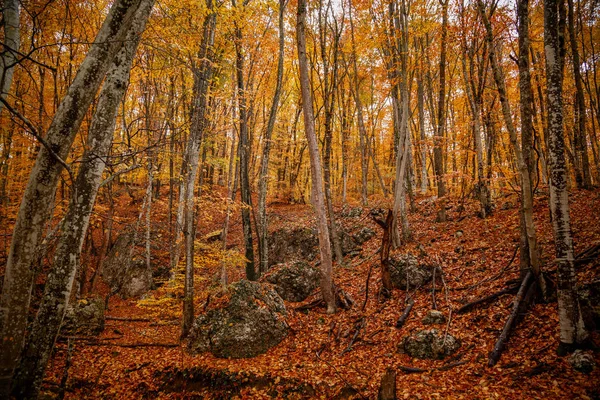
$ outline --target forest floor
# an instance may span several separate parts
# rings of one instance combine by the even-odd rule
[[[514,332],[498,364],[487,368],[488,356],[511,311],[514,294],[504,295],[492,303],[463,314],[455,313],[463,304],[506,288],[506,282],[519,277],[518,249],[519,237],[517,199],[513,194],[496,200],[496,212],[486,220],[476,217],[477,204],[471,200],[452,203],[447,223],[435,223],[435,205],[431,199],[423,197],[415,199],[416,210],[409,215],[414,239],[394,253],[411,253],[422,259],[442,266],[445,287],[437,280],[436,307],[451,319],[448,325],[437,327],[459,338],[462,345],[454,357],[437,361],[414,359],[396,350],[403,337],[424,327],[420,320],[432,306],[431,284],[409,294],[416,300],[411,315],[401,330],[393,326],[405,308],[406,291],[394,290],[390,300],[381,302],[377,295],[380,284],[379,259],[382,231],[371,219],[366,207],[358,218],[339,218],[347,230],[354,231],[368,225],[377,235],[362,246],[360,254],[345,259],[346,266],[335,266],[335,283],[355,300],[355,306],[328,316],[321,307],[305,311],[296,310],[298,303],[286,303],[290,335],[265,354],[249,359],[218,359],[210,354],[190,355],[180,340],[181,282],[165,284],[139,301],[111,298],[107,315],[128,320],[108,319],[103,333],[96,339],[73,338],[65,397],[74,399],[197,398],[376,398],[382,376],[389,367],[397,371],[397,394],[399,398],[531,399],[600,398],[600,367],[589,375],[573,371],[567,360],[556,355],[558,340],[557,303],[534,304]],[[196,313],[201,313],[209,295],[218,292],[218,274],[225,256],[231,281],[242,278],[244,270],[238,252],[242,246],[240,221],[232,218],[229,252],[222,253],[219,243],[199,245],[196,263]],[[576,254],[600,242],[600,190],[571,192],[571,215]],[[547,196],[542,193],[536,197],[535,212],[544,269],[554,280],[554,251]],[[310,206],[274,203],[269,207],[271,230],[292,224],[310,226],[315,222]],[[65,376],[68,347],[65,340],[59,340],[44,385],[47,395],[55,394]],[[221,194],[213,193],[200,206],[199,238],[221,228],[223,210],[216,211],[215,204],[222,204]],[[587,282],[600,277],[600,260],[593,260],[578,271],[579,282]],[[169,255],[164,233],[155,233],[155,263],[166,263]],[[155,203],[156,218],[165,218],[167,201],[164,196]],[[119,207],[136,209],[123,194],[117,201]],[[355,336],[358,321],[364,322],[362,330]],[[423,369],[418,373],[410,373],[405,367]],[[362,311],[368,284],[369,296]],[[166,229],[159,219],[157,230]],[[597,332],[594,338],[600,344]]]

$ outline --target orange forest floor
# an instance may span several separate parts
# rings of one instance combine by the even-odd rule
[[[298,303],[286,303],[290,333],[280,344],[261,356],[249,359],[218,359],[210,354],[190,355],[179,340],[182,290],[181,279],[164,285],[137,301],[112,297],[106,314],[117,319],[108,319],[103,333],[96,339],[73,338],[70,365],[66,382],[66,398],[128,399],[249,398],[376,398],[382,376],[389,367],[397,371],[397,398],[533,399],[600,398],[600,367],[589,375],[573,371],[566,358],[557,358],[558,330],[557,303],[534,304],[514,332],[498,364],[492,368],[487,367],[488,356],[512,309],[513,294],[504,295],[490,304],[460,315],[453,312],[467,302],[503,289],[508,281],[519,277],[518,253],[512,262],[519,240],[519,223],[516,195],[497,198],[495,214],[484,220],[476,217],[477,205],[473,200],[466,201],[462,213],[458,202],[452,203],[447,223],[435,223],[435,204],[427,198],[416,198],[416,210],[409,217],[414,240],[394,252],[398,254],[411,252],[422,260],[441,263],[447,290],[437,282],[436,299],[438,309],[451,316],[447,330],[462,342],[456,355],[440,361],[418,360],[396,351],[402,337],[425,327],[420,321],[432,305],[431,283],[411,294],[416,302],[411,314],[401,330],[393,326],[405,308],[406,292],[394,289],[391,300],[382,303],[377,295],[380,286],[379,253],[382,231],[370,218],[366,208],[359,218],[339,218],[349,231],[368,225],[377,235],[362,246],[361,254],[346,258],[346,266],[334,266],[335,282],[355,300],[354,308],[328,316],[321,307],[305,311],[296,310]],[[196,313],[202,313],[209,294],[218,302],[218,278],[222,263],[228,266],[230,282],[243,277],[242,246],[239,208],[230,224],[229,253],[222,253],[219,243],[207,244],[199,240],[196,261]],[[570,199],[574,242],[577,254],[600,241],[600,191],[572,191]],[[535,215],[544,268],[553,281],[555,276],[553,237],[549,217],[547,194],[536,196]],[[310,206],[274,203],[269,206],[271,231],[290,224],[314,226],[314,217]],[[167,195],[162,195],[155,203],[153,242],[154,265],[168,264]],[[215,204],[223,204],[222,193],[212,192],[204,195],[199,210],[198,238],[222,228],[223,209],[216,210]],[[68,346],[64,339],[58,342],[43,385],[46,393],[55,393],[64,378]],[[115,200],[117,213],[130,213],[129,217],[115,217],[117,228],[136,220],[140,204],[122,192]],[[587,282],[600,276],[600,261],[594,260],[578,270],[578,282]],[[100,215],[106,209],[100,208],[91,225],[100,238]],[[363,317],[365,322],[364,328],[353,342],[355,323]],[[362,312],[368,273],[372,267],[368,299]],[[427,369],[419,373],[408,373],[404,367]]]

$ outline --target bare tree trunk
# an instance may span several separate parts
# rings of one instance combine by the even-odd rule
[[[443,146],[446,116],[446,109],[445,104],[446,92],[445,88],[446,82],[446,63],[447,41],[448,11],[448,0],[438,0],[442,7],[441,50],[439,66],[439,88],[437,118],[437,127],[434,139],[434,168],[437,184],[439,207],[437,218],[438,222],[446,222],[446,213],[445,204],[446,188],[444,179],[443,162]]]
[[[573,242],[571,232],[567,186],[567,172],[565,159],[562,92],[564,56],[564,41],[560,40],[564,33],[564,0],[544,0],[544,40],[546,60],[548,111],[548,119],[550,175],[550,201],[558,270],[558,309],[560,329],[560,337],[559,354],[563,354],[571,350],[573,346],[588,338],[582,321],[576,289],[576,278],[574,262]]]
[[[279,46],[276,87],[269,115],[269,118],[264,138],[263,153],[261,161],[258,188],[258,212],[259,216],[257,225],[259,248],[259,269],[261,274],[268,270],[268,222],[266,210],[266,199],[268,188],[268,172],[269,158],[271,146],[271,139],[274,128],[281,95],[283,83],[284,63],[284,43],[285,39],[284,22],[284,15],[286,4],[285,0],[279,0]]]
[[[46,223],[49,217],[59,177],[64,167],[63,161],[68,154],[76,134],[97,90],[101,83],[131,24],[133,16],[141,0],[117,0],[113,4],[107,17],[60,105],[44,139],[50,148],[42,147],[39,152],[23,197],[13,232],[12,240],[6,267],[2,296],[0,304],[2,341],[0,345],[0,397],[7,393],[12,375],[18,361],[24,340],[32,287],[37,266],[33,265]]]
[[[12,84],[15,67],[17,63],[17,55],[20,45],[20,21],[19,0],[3,0],[2,12],[4,29],[3,47],[0,56],[0,96],[2,100],[6,100]],[[0,101],[0,114],[5,106]]]
[[[37,398],[46,367],[68,303],[90,217],[112,142],[118,108],[128,83],[131,66],[140,38],[155,0],[144,1],[137,11],[126,40],[121,50],[115,57],[99,96],[98,105],[92,118],[86,150],[75,183],[75,189],[63,223],[52,268],[48,276],[43,296],[20,362],[13,384],[13,394],[19,398]]]
[[[489,19],[483,4],[482,0],[477,0],[478,9],[484,23],[486,31],[486,38],[489,48],[489,57],[493,74],[500,100],[505,124],[509,133],[511,143],[517,159],[517,165],[520,174],[522,187],[522,210],[529,249],[529,256],[530,266],[539,284],[543,297],[546,298],[546,287],[542,273],[539,258],[539,253],[537,245],[536,230],[533,218],[533,193],[530,174],[527,164],[525,162],[521,148],[518,142],[516,129],[513,122],[503,72],[499,64],[493,40],[492,29]]]
[[[353,81],[352,92],[355,99],[358,123],[361,161],[361,197],[363,206],[368,206],[367,188],[368,186],[368,174],[367,139],[367,135],[364,120],[362,105],[360,98],[360,89],[357,64],[357,58],[354,31],[354,26],[352,14],[352,4],[350,0],[349,13],[351,32],[352,55]]]
[[[198,68],[194,70],[194,89],[192,113],[192,121],[182,169],[184,171],[183,188],[179,190],[183,193],[183,216],[186,262],[184,285],[182,336],[187,336],[193,324],[194,312],[193,298],[194,294],[194,268],[195,218],[195,199],[194,192],[198,171],[200,152],[204,133],[208,124],[208,100],[210,83],[212,79],[214,55],[213,48],[216,23],[216,11],[212,0],[205,0],[208,12],[203,23],[203,35],[198,56],[200,64]]]
[[[419,128],[420,139],[421,157],[421,193],[424,194],[427,192],[428,181],[427,172],[427,151],[425,129],[424,92],[422,74],[417,74],[417,98],[418,106]],[[421,70],[424,71],[424,54],[421,54],[420,61]],[[425,53],[421,39],[420,44],[423,53]]]
[[[306,0],[299,0],[297,15],[297,43],[299,70],[305,131],[309,148],[312,183],[312,200],[317,216],[321,262],[321,291],[327,307],[327,313],[335,313],[336,306],[332,273],[332,258],[326,207],[323,190],[322,168],[314,124],[314,115],[312,107],[312,95],[310,91],[309,68],[306,53],[306,15],[307,11]]]
[[[592,188],[592,182],[587,147],[586,120],[586,108],[580,68],[580,59],[574,24],[574,7],[573,0],[567,0],[568,8],[568,28],[571,47],[573,71],[576,89],[574,111],[575,115],[574,136],[574,152],[576,179],[577,186],[588,189]]]

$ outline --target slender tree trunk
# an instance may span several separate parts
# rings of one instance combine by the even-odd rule
[[[306,52],[306,17],[307,9],[306,0],[298,0],[297,23],[297,43],[299,70],[305,132],[308,142],[310,158],[312,183],[311,187],[312,193],[312,200],[317,216],[317,221],[321,262],[321,291],[327,307],[327,313],[335,313],[336,306],[332,273],[332,258],[326,207],[323,190],[322,168],[314,124],[314,115],[312,107],[312,95],[310,91],[309,69]]]
[[[500,66],[493,41],[492,30],[488,15],[486,13],[482,0],[477,0],[478,9],[484,23],[486,31],[486,39],[489,49],[489,57],[495,82],[500,100],[505,124],[509,133],[510,140],[517,159],[517,165],[520,174],[522,187],[522,211],[525,224],[525,229],[529,250],[529,260],[530,266],[540,286],[540,289],[544,298],[547,296],[546,287],[542,273],[539,258],[539,253],[537,245],[536,229],[533,219],[533,193],[531,181],[530,172],[523,156],[522,150],[518,142],[516,129],[513,122],[503,72]]]
[[[112,142],[117,112],[129,80],[129,73],[139,40],[153,5],[155,1],[151,0],[142,4],[135,14],[135,18],[125,43],[113,62],[99,96],[98,105],[92,118],[86,150],[75,183],[75,189],[66,215],[62,227],[53,264],[44,289],[44,294],[22,357],[13,385],[13,394],[19,398],[37,398],[46,367],[68,303],[90,217]]]
[[[580,66],[580,59],[577,40],[576,39],[574,17],[574,7],[573,0],[567,0],[568,8],[568,28],[571,47],[573,71],[576,89],[574,111],[575,115],[574,134],[574,152],[576,179],[577,186],[588,189],[592,188],[592,182],[587,147],[586,120],[586,108]]]
[[[180,190],[183,194],[183,218],[178,217],[178,221],[183,219],[186,261],[184,285],[182,336],[187,336],[193,324],[194,312],[193,298],[194,294],[194,250],[196,221],[195,216],[195,201],[194,192],[198,171],[201,146],[205,131],[208,125],[208,103],[209,89],[213,74],[214,53],[213,48],[216,24],[216,10],[212,0],[205,0],[208,11],[203,24],[203,35],[198,56],[200,64],[194,72],[194,90],[190,132],[182,169],[184,173],[183,186]]]
[[[4,35],[0,57],[0,96],[2,100],[6,100],[12,84],[15,67],[18,61],[17,54],[20,47],[20,19],[19,0],[4,0],[2,10],[4,30]],[[5,106],[0,101],[0,114]]]
[[[259,247],[259,252],[260,260],[259,264],[260,274],[265,273],[268,269],[268,222],[266,210],[266,199],[268,188],[268,169],[271,146],[271,139],[274,128],[281,95],[283,83],[284,63],[284,45],[285,37],[284,24],[285,0],[279,0],[279,46],[276,87],[271,107],[266,131],[264,136],[263,153],[261,161],[258,188],[258,211],[259,217],[257,226]]]
[[[242,46],[242,30],[235,21],[235,29],[236,72],[239,115],[239,162],[240,184],[242,207],[241,212],[245,247],[246,269],[246,278],[249,280],[257,280],[260,275],[260,271],[256,271],[254,263],[254,252],[252,236],[251,215],[252,202],[248,168],[249,168],[250,148],[250,143],[248,135],[248,112],[247,95],[244,80],[244,56]],[[233,7],[237,7],[236,0],[232,0]]]
[[[419,126],[421,157],[421,193],[424,194],[427,192],[428,183],[427,170],[427,152],[425,128],[424,92],[422,74],[417,73],[417,94]],[[420,60],[421,71],[424,71],[424,54],[421,55]],[[421,40],[421,48],[423,53],[424,53],[423,45]]]
[[[359,139],[361,162],[361,197],[363,206],[368,206],[368,198],[367,194],[368,182],[368,171],[367,142],[367,135],[364,120],[362,104],[360,97],[360,90],[357,61],[356,47],[354,33],[354,24],[352,14],[352,3],[350,0],[349,13],[351,31],[352,57],[353,76],[352,87],[352,92],[355,100],[359,133]]]
[[[567,353],[575,345],[587,338],[580,311],[576,289],[576,277],[574,261],[573,241],[571,232],[567,186],[567,171],[565,159],[562,92],[564,56],[564,0],[544,0],[544,40],[546,60],[548,111],[548,119],[550,175],[550,204],[555,243],[558,272],[558,308],[560,331],[560,339],[559,354]]]
[[[443,147],[444,140],[443,138],[445,129],[446,113],[445,101],[446,97],[446,64],[447,42],[448,12],[448,0],[439,0],[442,10],[441,45],[441,50],[439,66],[439,86],[437,116],[437,126],[434,141],[434,168],[437,184],[439,207],[437,218],[438,222],[446,222],[446,213],[445,204],[446,188],[444,179],[443,162]]]
[[[64,160],[68,154],[76,134],[97,90],[101,83],[131,24],[133,16],[141,0],[116,0],[107,17],[60,105],[46,135],[45,140],[54,153],[50,152],[45,146],[40,149],[23,197],[13,232],[12,240],[7,262],[0,308],[1,319],[0,328],[2,339],[0,346],[0,398],[7,393],[13,372],[17,364],[24,341],[32,287],[37,266],[33,265],[46,223],[49,217],[59,177],[64,167],[56,156]]]

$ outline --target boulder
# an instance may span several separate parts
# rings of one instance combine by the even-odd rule
[[[241,280],[227,287],[227,300],[224,305],[210,310],[196,319],[193,325],[190,335],[189,349],[193,353],[209,351],[218,358],[247,358],[256,356],[264,353],[281,342],[287,335],[289,327],[284,318],[287,315],[283,301],[271,285],[262,283]]]
[[[293,228],[287,227],[275,231],[271,233],[268,241],[269,245],[269,266],[277,264],[287,263],[292,261],[303,260],[310,261],[316,258],[318,254],[318,236],[316,231],[312,229],[303,227],[297,227]]]
[[[104,329],[105,318],[104,314],[105,310],[105,306],[104,301],[100,298],[91,298],[87,299],[82,299],[68,305],[66,309],[65,314],[60,331],[62,335],[70,336],[75,335],[91,336],[100,334]]]
[[[115,243],[104,261],[102,273],[103,280],[113,289],[124,298],[136,298],[143,295],[153,288],[153,277],[152,270],[147,268],[145,260],[139,259],[131,259],[132,255],[131,249],[134,244],[134,237],[133,233],[128,231],[119,235]]]
[[[588,374],[594,370],[596,365],[593,355],[590,351],[585,352],[581,350],[576,350],[569,358],[569,362],[574,369],[580,372]]]
[[[460,342],[449,333],[444,339],[444,333],[432,328],[431,330],[422,330],[401,340],[398,351],[406,353],[412,357],[423,359],[442,359],[449,355],[453,354],[460,346]]]
[[[424,318],[423,317],[422,323],[425,324],[442,324],[446,322],[446,319],[443,313],[439,311],[435,310],[429,310]]]
[[[360,231],[354,234],[353,238],[356,244],[361,245],[369,240],[373,237],[375,236],[375,231],[372,229],[368,227],[363,227]]]
[[[277,292],[284,300],[295,302],[299,302],[304,300],[319,286],[320,278],[320,270],[303,261],[299,261],[291,264],[282,264],[274,266],[267,276],[263,279],[274,285]]]
[[[318,232],[314,229],[303,227],[287,227],[275,231],[270,234],[269,243],[269,266],[297,261],[311,261],[316,259],[319,254],[319,249]],[[337,232],[341,242],[343,255],[345,255],[357,250],[357,245],[353,237],[338,226]]]
[[[429,266],[419,264],[417,258],[410,254],[408,254],[398,258],[394,257],[390,257],[390,271],[393,285],[397,288],[405,290],[422,286],[432,279],[433,272],[433,268]]]
[[[119,294],[124,298],[138,298],[145,294],[153,288],[153,277],[152,270],[147,268],[146,261],[144,260],[136,259],[131,262],[128,269],[124,273],[120,287]]]
[[[341,213],[342,218],[357,218],[361,216],[363,211],[364,210],[360,207],[351,207],[347,208],[344,208]]]
[[[600,280],[596,280],[585,284],[578,288],[579,300],[584,321],[587,328],[599,330],[600,328]]]

